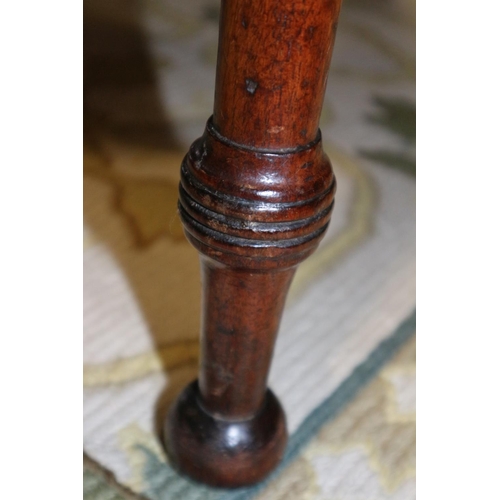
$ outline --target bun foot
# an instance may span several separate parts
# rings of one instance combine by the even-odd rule
[[[255,416],[244,420],[227,420],[222,417],[212,415],[202,407],[197,380],[183,391],[171,409],[164,428],[164,437],[168,454],[179,471],[200,482],[214,486],[231,488],[251,485],[260,481],[272,471],[282,458],[287,440],[286,422],[284,413],[278,400],[271,391],[267,390],[262,407]]]

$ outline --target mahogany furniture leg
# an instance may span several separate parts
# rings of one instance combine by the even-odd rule
[[[287,439],[285,416],[278,399],[265,387],[286,295],[297,265],[315,250],[328,225],[333,204],[335,181],[330,162],[323,152],[318,126],[341,0],[222,0],[214,114],[209,120],[204,135],[192,145],[182,164],[179,209],[188,239],[200,251],[203,281],[200,377],[185,389],[171,409],[163,431],[167,449],[178,469],[197,480],[216,486],[233,487],[257,483],[276,466],[282,457]]]

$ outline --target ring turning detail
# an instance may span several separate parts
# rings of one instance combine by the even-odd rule
[[[289,266],[299,262],[314,250],[327,228],[333,207],[336,184],[330,162],[322,150],[320,132],[317,139],[307,147],[291,151],[264,152],[257,149],[234,148],[216,132],[210,119],[205,134],[192,145],[182,164],[179,203],[179,212],[189,239],[199,249],[204,248],[214,260],[224,263],[230,263],[234,254],[248,259],[247,263],[251,268]],[[275,260],[282,255],[287,259],[281,263]]]

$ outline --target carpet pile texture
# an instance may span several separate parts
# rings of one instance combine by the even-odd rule
[[[265,482],[254,487],[228,491],[200,486],[174,472],[158,441],[158,429],[174,397],[197,373],[200,307],[199,256],[184,238],[176,207],[180,163],[191,142],[199,136],[212,112],[217,44],[219,2],[212,0],[137,0],[100,2],[87,0],[84,7],[84,496],[88,500],[142,499],[157,500],[362,500],[407,500],[415,498],[415,32],[414,5],[401,1],[370,2],[359,0],[346,1],[341,16],[321,122],[325,150],[330,157],[339,183],[332,223],[317,252],[300,266],[291,290],[279,334],[269,383],[287,412],[290,440],[282,466]]]

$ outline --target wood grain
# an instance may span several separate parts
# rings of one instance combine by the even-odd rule
[[[277,333],[287,293],[297,265],[316,249],[328,226],[336,185],[330,162],[323,151],[318,126],[340,5],[340,0],[288,1],[280,0],[222,1],[214,112],[202,137],[194,142],[182,163],[179,208],[187,237],[201,254],[203,293],[200,370],[198,379],[186,388],[172,408],[164,430],[167,450],[179,470],[200,481],[213,485],[231,487],[253,484],[267,475],[282,458],[287,439],[285,416],[277,399],[266,387]]]

